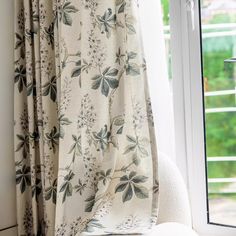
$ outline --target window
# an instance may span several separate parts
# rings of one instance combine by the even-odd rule
[[[183,174],[189,189],[194,229],[202,236],[236,236],[236,180],[236,107],[236,97],[235,80],[236,64],[234,58],[236,54],[236,0],[192,0],[195,4],[192,12],[187,4],[191,0],[170,0],[171,61],[173,88],[173,96],[175,115],[175,134],[177,163]]]
[[[209,222],[212,223],[234,226],[236,226],[236,133],[236,64],[233,58],[236,56],[236,2],[231,0],[226,1],[224,0],[203,0],[201,4],[202,51],[203,63],[203,68],[205,107],[205,121],[207,168],[208,190],[208,200]]]

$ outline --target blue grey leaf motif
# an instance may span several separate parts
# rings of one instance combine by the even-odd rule
[[[21,59],[25,59],[25,36],[23,35],[21,35],[17,33],[15,33],[15,50],[18,51],[18,59],[17,58],[16,62],[18,61],[18,63]]]
[[[18,85],[18,89],[20,93],[23,91],[24,87],[28,86],[27,85],[26,76],[26,67],[25,69],[22,65],[18,67],[15,70],[15,83],[19,84]]]
[[[129,145],[127,145],[125,149],[124,154],[127,154],[134,151],[138,152],[143,155],[146,156],[148,156],[148,151],[146,150],[145,145],[149,142],[146,138],[142,138],[136,137],[130,135],[126,135],[126,137],[129,143]]]
[[[107,125],[104,125],[104,129],[103,127],[97,134],[97,132],[93,132],[93,136],[96,143],[98,147],[98,151],[103,150],[103,151],[107,149],[109,142],[109,141],[111,134],[109,130],[108,132],[108,128]]]
[[[83,192],[86,188],[88,186],[84,183],[82,183],[82,182],[79,178],[78,183],[75,187],[76,192],[80,192],[79,193],[81,196]]]
[[[86,204],[85,208],[85,212],[91,212],[93,207],[95,203],[95,195],[92,195],[85,200]]]
[[[97,18],[100,30],[101,30],[101,33],[106,33],[107,38],[109,38],[111,35],[111,29],[115,27],[116,21],[116,15],[112,13],[112,9],[110,7],[104,14],[103,16],[99,16],[98,14]]]
[[[106,96],[107,97],[109,93],[110,89],[114,89],[118,88],[119,84],[119,80],[117,79],[118,71],[118,70],[114,68],[112,70],[111,67],[107,67],[100,75],[97,75],[91,79],[94,80],[94,81],[92,85],[92,89],[98,89],[101,85],[101,90],[102,94]]]
[[[51,81],[49,81],[42,86],[43,88],[43,96],[47,96],[50,95],[50,99],[54,102],[56,102],[57,96],[57,80],[56,76],[54,76],[49,80]]]
[[[81,59],[80,61],[79,59],[76,63],[76,66],[72,71],[71,77],[77,77],[81,75],[82,65]]]
[[[131,60],[137,59],[135,58],[139,55],[137,53],[130,51],[132,52],[128,52],[126,56],[126,66],[125,64],[126,74],[128,75],[135,76],[140,75],[140,66],[136,63]]]
[[[60,115],[58,119],[59,123],[60,131],[60,138],[64,138],[65,133],[64,128],[64,126],[67,126],[73,123],[66,117],[65,116],[63,113],[62,115]]]
[[[118,8],[118,13],[124,13],[126,4],[125,0],[116,0],[116,5]]]
[[[120,178],[120,183],[116,186],[115,193],[122,192],[123,192],[122,197],[122,201],[125,202],[130,201],[133,197],[134,195],[134,193],[137,198],[142,199],[148,198],[149,194],[148,195],[148,190],[149,189],[139,184],[144,183],[148,180],[148,177],[140,175],[137,175],[137,173],[133,171],[128,175],[125,175]]]
[[[153,188],[153,192],[156,193],[160,192],[159,191],[159,184],[158,180],[155,180]]]
[[[108,169],[106,172],[104,171],[103,170],[98,173],[99,177],[99,181],[102,181],[104,186],[105,185],[106,185],[107,182],[111,179],[111,175],[112,169]]]
[[[20,151],[21,149],[22,151],[23,158],[27,158],[27,157],[29,153],[29,135],[25,134],[27,135],[21,135],[17,134],[16,137],[18,138],[19,142],[17,145],[16,152]]]
[[[31,174],[30,167],[29,167],[25,165],[24,164],[22,168],[17,170],[16,173],[16,184],[20,184],[20,187],[21,193],[24,193],[26,189],[26,187],[31,185]]]
[[[66,1],[59,11],[60,19],[65,25],[71,26],[73,21],[71,15],[71,13],[75,13],[79,10],[72,5],[70,1]]]
[[[63,192],[63,197],[62,202],[63,204],[66,200],[66,198],[72,196],[73,188],[71,182],[71,181],[75,175],[71,170],[64,178],[64,181],[62,185],[61,186],[59,191],[62,192]]]
[[[56,152],[56,148],[57,148],[60,135],[60,133],[58,132],[56,127],[54,126],[51,131],[50,133],[46,133],[45,136],[49,146],[49,148],[53,150],[53,154],[54,153]]]
[[[40,194],[42,190],[42,186],[41,181],[40,179],[36,178],[35,183],[32,187],[31,191],[32,189],[32,197],[36,197],[36,201],[37,199],[37,198]]]
[[[81,135],[80,135],[77,137],[76,135],[72,135],[73,143],[70,148],[69,152],[68,152],[69,154],[73,153],[73,158],[72,162],[76,161],[75,160],[75,157],[81,155],[82,155],[81,139]]]
[[[44,28],[46,37],[48,41],[52,48],[54,47],[54,23],[52,22],[49,27],[46,27]]]
[[[51,199],[54,204],[56,204],[57,190],[57,180],[56,178],[53,182],[52,186],[49,187],[45,189],[45,199],[48,201]]]
[[[136,30],[134,26],[134,21],[133,17],[132,17],[128,15],[125,16],[125,22],[126,20],[125,24],[127,29],[128,34],[132,34],[130,35],[136,34]]]
[[[118,129],[116,132],[116,134],[122,135],[120,134],[122,134],[125,122],[125,120],[123,116],[121,115],[116,117],[115,116],[113,123]]]
[[[36,88],[36,82],[34,78],[33,81],[29,82],[27,85],[27,96],[30,96],[31,95],[35,97],[37,93]]]

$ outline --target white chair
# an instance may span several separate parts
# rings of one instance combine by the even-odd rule
[[[178,168],[168,157],[161,153],[159,153],[159,180],[160,184],[159,188],[160,190],[159,209],[158,224],[152,231],[149,235],[152,236],[197,236],[198,234],[192,230],[191,210],[190,207],[188,193],[185,184]]]

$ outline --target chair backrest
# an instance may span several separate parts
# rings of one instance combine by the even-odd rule
[[[186,186],[179,170],[173,161],[171,161],[169,157],[162,153],[159,153],[159,180],[160,184],[159,189],[160,189],[159,208],[159,212],[158,223],[173,222],[181,223],[192,227],[191,213],[191,209],[190,208],[188,192]]]

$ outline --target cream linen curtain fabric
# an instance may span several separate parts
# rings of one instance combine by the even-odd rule
[[[28,235],[66,236],[81,235],[141,234],[146,232],[156,223],[158,208],[158,186],[157,157],[153,119],[147,84],[146,71],[138,20],[138,2],[134,0],[15,0],[15,128],[15,146],[18,232],[19,236]]]

